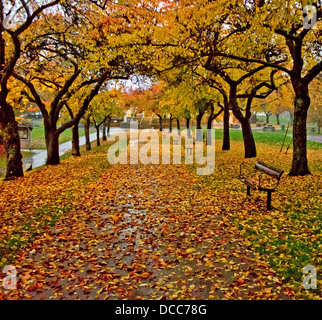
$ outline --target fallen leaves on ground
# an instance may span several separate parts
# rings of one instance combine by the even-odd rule
[[[196,176],[192,166],[178,165],[108,165],[102,160],[106,150],[91,153],[83,158],[71,159],[56,167],[42,169],[16,182],[0,183],[2,201],[14,196],[16,200],[6,206],[2,213],[8,223],[2,224],[6,235],[3,239],[11,239],[15,232],[23,236],[23,227],[30,218],[35,224],[43,218],[36,215],[39,203],[53,209],[57,205],[62,211],[53,223],[42,223],[42,231],[33,235],[21,250],[16,250],[14,260],[9,262],[17,268],[19,278],[17,290],[0,290],[1,299],[289,299],[302,294],[296,278],[306,264],[318,265],[321,239],[317,188],[321,180],[320,172],[311,177],[297,178],[283,177],[280,188],[273,195],[273,206],[279,209],[266,211],[265,194],[253,193],[251,197],[246,197],[245,186],[235,179],[242,159],[242,143],[234,143],[230,152],[217,152],[215,175],[203,177]],[[310,249],[307,260],[296,260],[299,251],[295,250],[294,243],[300,247],[305,245]],[[283,170],[289,163],[289,154],[273,160],[276,166],[282,165]],[[260,148],[261,160],[269,161],[273,150]],[[29,198],[23,200],[18,190],[28,189]],[[295,269],[289,278],[284,274],[291,267]],[[7,246],[3,253],[5,259],[9,254]],[[301,207],[295,201],[292,192],[296,192],[296,198]],[[303,219],[305,209],[307,220]],[[313,297],[320,297],[317,292]]]

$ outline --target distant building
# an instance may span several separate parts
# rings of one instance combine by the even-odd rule
[[[27,124],[20,124],[19,122],[18,127],[19,134],[21,147],[23,149],[31,149],[32,145],[32,137],[31,132],[33,128],[31,125]]]

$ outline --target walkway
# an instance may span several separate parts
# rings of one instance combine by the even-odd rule
[[[32,157],[24,158],[23,161],[23,165],[28,164],[32,164],[32,168],[36,168],[45,165],[47,157],[47,150],[30,150],[35,153]],[[70,141],[60,144],[59,149],[59,155],[61,156],[66,153],[72,149],[72,141]],[[80,146],[85,145],[86,141],[84,136],[79,137],[79,142]],[[122,131],[122,129],[118,128],[111,128],[110,131],[111,134],[116,133]],[[91,142],[96,140],[96,132],[91,134],[90,135],[90,140]]]
[[[307,136],[307,140],[313,141],[315,142],[322,143],[322,135],[320,136]]]
[[[34,153],[34,155],[30,157],[24,158],[22,159],[23,163],[24,166],[30,164],[31,164],[33,169],[42,166],[46,164],[47,154],[47,150],[37,149],[31,149],[33,150],[26,149],[21,151],[30,151]],[[60,144],[59,148],[59,152],[60,156],[61,156],[66,153],[72,149],[72,141],[69,141],[64,143]],[[111,134],[117,133],[125,129],[115,128],[111,128],[110,130],[110,134]],[[86,141],[85,140],[85,136],[81,136],[79,139],[80,146],[85,145]],[[6,169],[4,168],[0,168],[0,177],[4,177],[5,175]],[[91,134],[90,135],[90,141],[96,141],[96,132]]]
[[[281,281],[269,267],[267,263],[263,262],[246,241],[229,222],[221,197],[215,196],[210,192],[196,187],[196,178],[182,165],[122,165],[118,164],[110,167],[106,170],[101,179],[88,185],[85,193],[72,211],[63,216],[54,227],[49,229],[34,242],[33,249],[25,250],[14,264],[19,275],[19,289],[6,292],[7,298],[32,299],[239,299],[288,299]]]

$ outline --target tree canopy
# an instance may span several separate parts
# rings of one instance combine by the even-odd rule
[[[245,157],[256,157],[256,152],[250,126],[251,112],[260,105],[264,106],[275,98],[281,102],[269,111],[278,113],[291,104],[282,102],[285,96],[292,97],[294,109],[293,145],[294,149],[291,175],[302,175],[309,174],[306,151],[306,123],[312,96],[311,91],[322,68],[321,51],[321,2],[289,0],[285,1],[245,0],[196,1],[192,3],[186,0],[172,1],[107,1],[79,0],[28,2],[21,1],[13,2],[2,0],[0,6],[0,73],[0,126],[7,154],[7,179],[23,175],[15,111],[28,101],[37,106],[43,114],[48,152],[47,164],[59,163],[57,136],[67,128],[76,126],[87,111],[92,100],[108,80],[128,79],[135,74],[149,77],[154,83],[150,89],[138,89],[126,96],[125,100],[137,109],[149,110],[162,118],[165,113],[173,117],[186,117],[192,113],[202,115],[216,107],[224,106],[226,119],[230,109],[241,123],[245,145]],[[58,119],[68,108],[71,117],[57,127]],[[71,107],[74,97],[82,96],[82,102]],[[294,94],[288,94],[286,89],[280,88],[284,83]],[[214,102],[210,108],[209,101]]]

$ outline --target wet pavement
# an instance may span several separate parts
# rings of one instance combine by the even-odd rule
[[[33,169],[42,166],[46,164],[47,154],[47,150],[32,149],[32,150],[28,149],[24,150],[24,149],[21,151],[26,151],[30,152],[30,151],[34,153],[34,155],[30,157],[25,158],[22,160],[23,162],[24,169],[29,167],[27,166],[31,164]],[[59,155],[61,156],[68,152],[68,151],[72,149],[72,141],[69,141],[64,143],[60,144],[59,149]],[[124,131],[124,129],[116,128],[111,128],[110,130],[110,134],[114,134],[119,132]],[[80,146],[85,145],[86,141],[85,140],[85,136],[80,136],[79,141]],[[96,140],[96,132],[91,134],[90,135],[90,140],[91,142]],[[0,168],[0,177],[3,177],[5,174],[5,168]]]
[[[307,140],[313,141],[315,142],[322,143],[322,136],[307,136]]]

